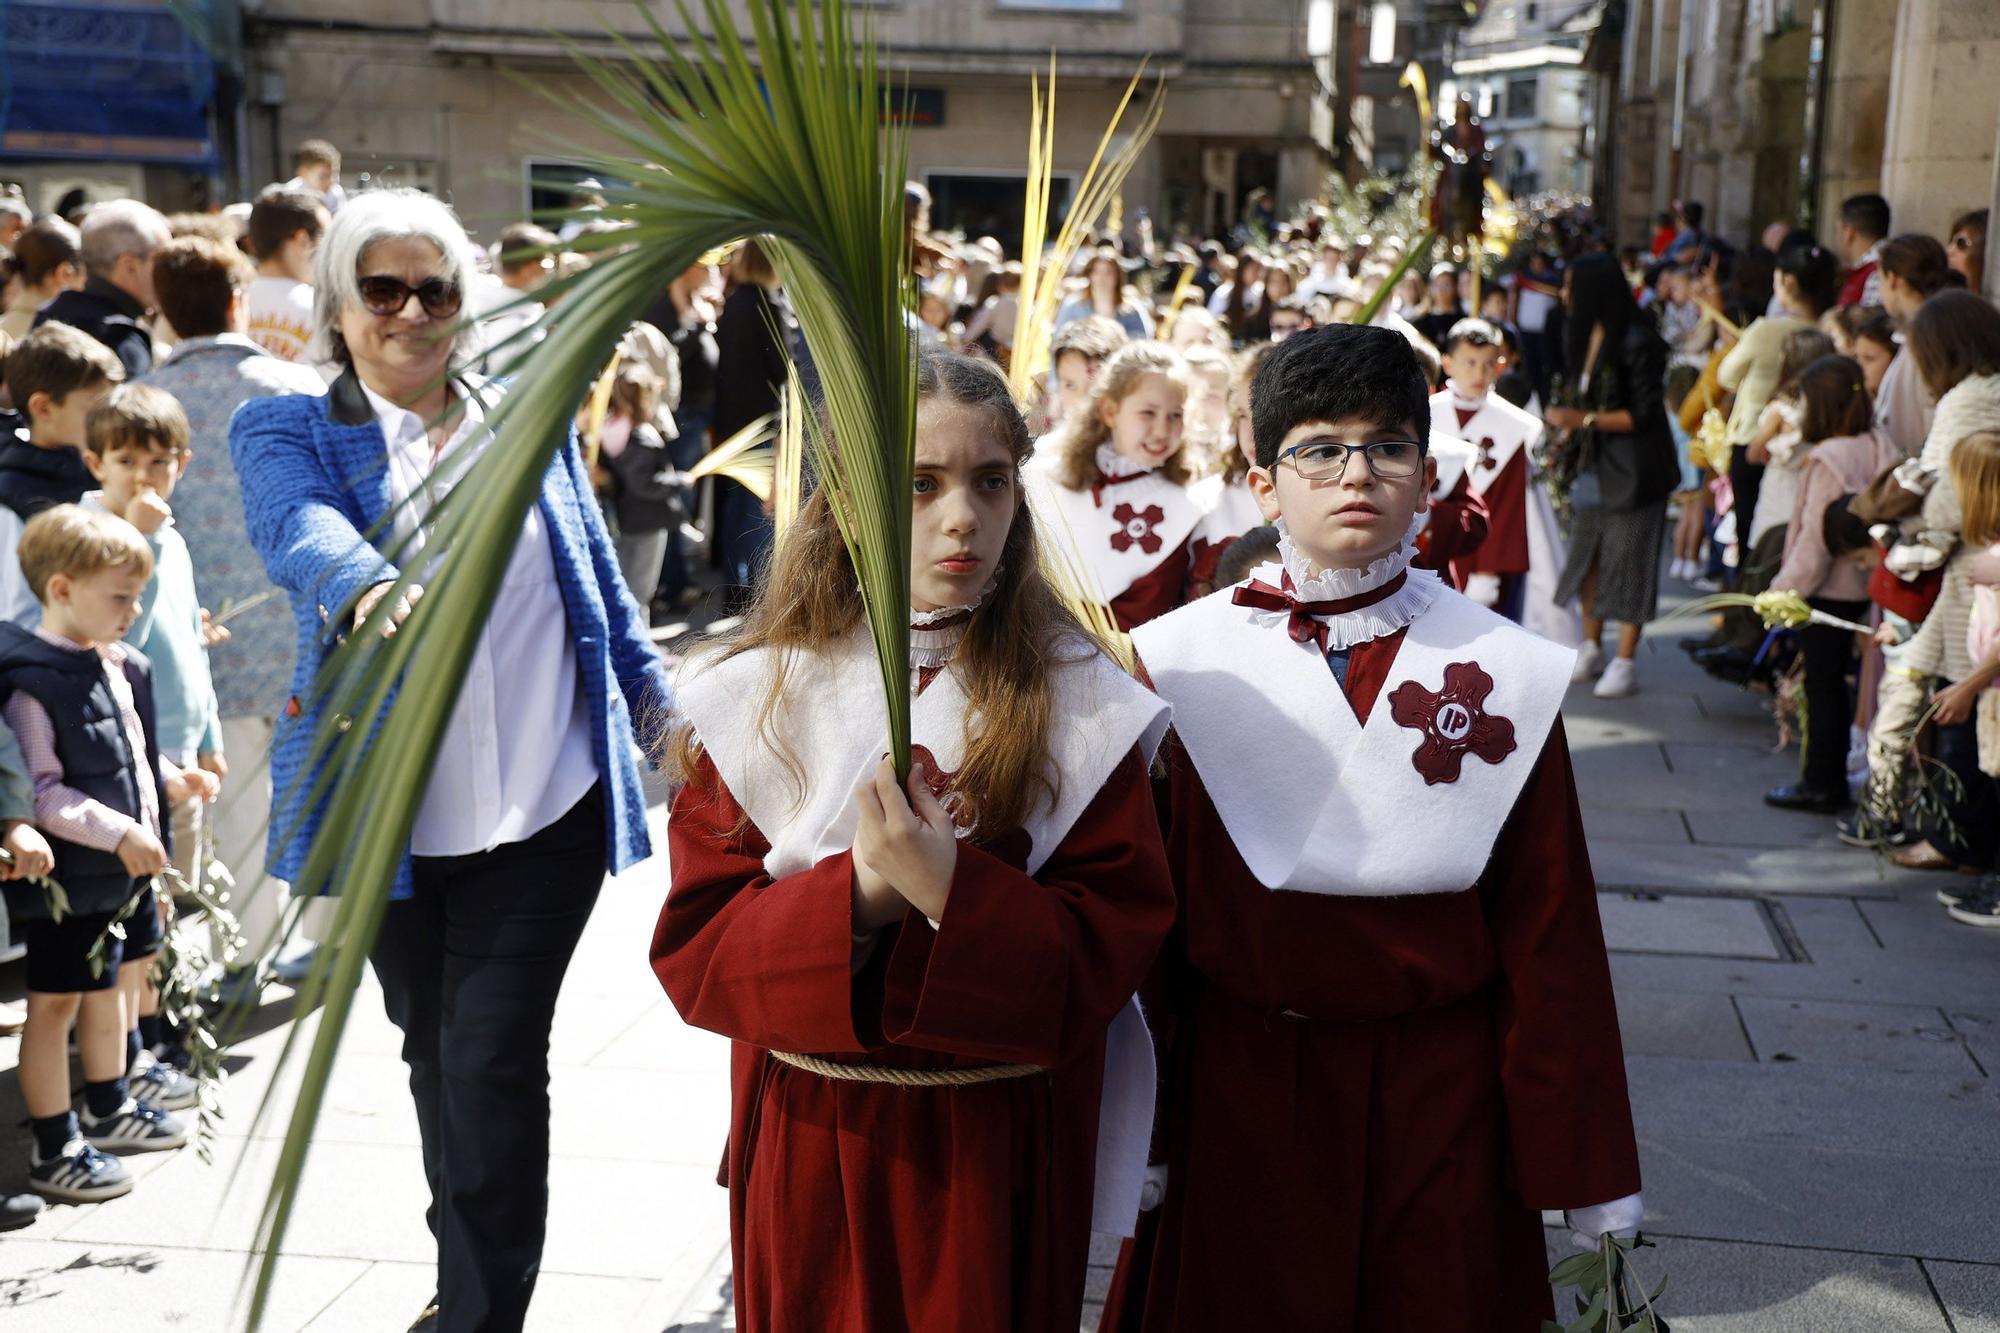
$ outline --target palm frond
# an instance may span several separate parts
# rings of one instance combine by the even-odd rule
[[[796,362],[788,361],[780,428],[777,436],[773,460],[772,497],[775,536],[781,539],[797,517],[802,503],[803,464],[806,447],[804,417],[809,408],[800,372]]]
[[[909,737],[908,638],[910,479],[915,409],[914,354],[905,315],[911,282],[904,238],[905,130],[881,125],[883,81],[872,39],[855,33],[848,0],[793,7],[780,0],[749,0],[747,41],[726,0],[698,0],[702,24],[677,0],[684,35],[670,33],[646,7],[637,9],[653,35],[646,48],[614,32],[620,64],[570,49],[589,81],[589,91],[537,90],[595,127],[615,148],[599,154],[564,152],[599,174],[618,233],[584,239],[606,257],[557,289],[562,298],[517,357],[525,373],[489,418],[497,441],[427,514],[424,557],[403,568],[398,594],[422,580],[426,594],[394,636],[383,639],[393,595],[336,650],[320,682],[328,726],[318,740],[324,772],[313,790],[280,796],[326,807],[294,888],[303,895],[341,888],[325,963],[301,987],[301,1008],[322,1006],[269,1195],[259,1217],[247,1324],[261,1322],[340,1039],[460,688],[527,512],[569,439],[580,401],[629,326],[682,269],[719,246],[756,235],[772,257],[815,362],[825,415],[806,412],[818,483],[831,498],[858,574],[888,706],[891,751],[906,772]],[[295,1027],[279,1059],[282,1068],[303,1040]]]
[[[1410,247],[1375,292],[1348,322],[1358,325],[1370,325],[1386,304],[1396,287],[1413,268],[1427,257],[1436,240],[1436,231],[1426,231],[1415,245]]]
[[[1045,96],[1039,79],[1032,75],[1027,190],[1022,243],[1022,281],[1018,296],[1015,336],[1008,375],[1017,402],[1027,406],[1034,397],[1036,378],[1047,365],[1055,318],[1062,303],[1066,277],[1087,235],[1114,200],[1165,114],[1165,81],[1158,80],[1131,133],[1115,151],[1111,147],[1146,70],[1146,62],[1134,73],[1076,188],[1063,223],[1051,243],[1049,229],[1055,149],[1055,57],[1052,52]]]

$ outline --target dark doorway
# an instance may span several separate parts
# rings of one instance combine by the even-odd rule
[[[1025,212],[1027,179],[1022,175],[928,172],[924,180],[932,195],[931,223],[935,231],[959,232],[969,240],[990,235],[1001,241],[1009,258],[1019,259]],[[1052,178],[1050,215],[1048,225],[1051,236],[1065,218],[1075,184],[1071,176],[1059,174]]]

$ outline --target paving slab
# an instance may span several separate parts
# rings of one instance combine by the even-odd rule
[[[1816,960],[1853,952],[1877,953],[1883,949],[1883,941],[1871,927],[1858,899],[1821,899],[1793,896],[1785,899],[1781,906],[1798,942],[1811,959]]]
[[[1987,1161],[1993,1124],[2000,1123],[2000,1092],[1989,1079],[1953,1073],[1904,1073],[1873,1066],[1800,1063],[1756,1064],[1628,1053],[1628,1084],[1641,1136],[1717,1139],[1891,1155],[1949,1163]]]
[[[1678,809],[1646,809],[1591,805],[1584,808],[1583,818],[1588,840],[1593,847],[1601,839],[1685,846],[1691,842],[1685,817]]]
[[[2000,1333],[2000,1267],[1993,1264],[1974,1265],[1931,1260],[1923,1264],[1958,1333]]]
[[[1736,1003],[1760,1060],[1869,1065],[1899,1071],[1927,1070],[1948,1074],[1976,1075],[1980,1072],[1965,1051],[1964,1040],[1935,1007],[1741,997]]]
[[[1933,894],[1937,887],[1966,887],[1954,877],[1952,882],[1933,879],[1923,887],[1933,891],[1891,901],[1870,901],[1860,904],[1861,913],[1887,950],[1933,958],[1947,956],[1981,961],[2000,971],[2000,932],[1964,926],[1952,920]]]
[[[437,1282],[434,1267],[430,1264],[378,1262],[371,1265],[303,1329],[303,1333],[377,1333],[405,1328],[432,1297]],[[638,1317],[654,1286],[648,1281],[544,1273],[538,1281],[525,1324],[525,1333],[573,1333],[577,1330],[623,1330],[640,1328]]]
[[[1654,1247],[1638,1251],[1633,1258],[1634,1272],[1656,1286],[1662,1274],[1669,1282],[1657,1309],[1678,1333],[1947,1333],[1949,1327],[1915,1259],[1657,1236]],[[1560,1293],[1559,1314],[1575,1315],[1572,1291]]]
[[[1832,817],[1771,810],[1760,805],[1757,809],[1688,811],[1686,818],[1694,842],[1701,845],[1758,849],[1774,847],[1812,847],[1830,851],[1841,849]]]
[[[2000,1197],[2000,1162],[1987,1153],[1977,1160],[1942,1160],[1899,1153],[1893,1140],[1877,1151],[1841,1151],[1811,1145],[1663,1135],[1641,1130],[1640,1145],[1649,1231],[1778,1245],[1942,1258],[1978,1263],[1993,1258],[1992,1200]]]
[[[1599,893],[1597,905],[1607,948],[1618,951],[1781,961],[1788,957],[1760,903],[1752,899],[1662,894]]]
[[[1916,960],[1876,950],[1829,955],[1809,967],[1785,964],[1627,954],[1610,956],[1615,985],[1655,989],[1711,990],[1718,993],[1786,998],[1819,998],[1843,1001],[1873,999],[1881,1002],[1944,1005],[1993,996],[1997,968],[1982,960],[1944,958]]]
[[[1625,1056],[1673,1056],[1715,1061],[1755,1061],[1755,1056],[1729,996],[1627,989],[1618,994],[1621,1037]]]
[[[1884,868],[1877,859],[1840,846],[1830,848],[1774,846],[1761,849],[1696,845],[1669,849],[1657,843],[1640,843],[1610,838],[1591,840],[1590,852],[1599,887],[1610,889],[1647,888],[1697,891],[1753,892],[1780,895],[1891,897],[1917,873]]]
[[[0,1324],[23,1333],[97,1329],[121,1333],[163,1329],[222,1330],[241,1327],[239,1300],[243,1293],[244,1263],[239,1253],[187,1248],[101,1245],[9,1235],[0,1246]],[[287,1259],[272,1293],[264,1326],[271,1333],[288,1333],[303,1328],[360,1278],[368,1265],[357,1260],[295,1257]],[[375,1328],[405,1327],[420,1306],[410,1309],[398,1324],[378,1324]]]

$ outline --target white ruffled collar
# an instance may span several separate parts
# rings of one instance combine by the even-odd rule
[[[1414,538],[1422,528],[1426,515],[1418,514],[1399,548],[1361,568],[1330,568],[1313,575],[1309,563],[1292,545],[1282,517],[1274,522],[1279,535],[1278,554],[1292,585],[1293,595],[1300,601],[1345,600],[1378,590],[1403,575],[1404,585],[1377,603],[1336,615],[1314,617],[1328,628],[1328,651],[1343,651],[1403,629],[1432,605],[1444,585],[1435,572],[1411,567],[1417,552]]]
[[[1491,390],[1475,399],[1468,396],[1455,380],[1447,379],[1446,386],[1450,394],[1454,408],[1459,410],[1472,411],[1482,410],[1491,396]]]
[[[947,666],[967,633],[972,615],[984,601],[985,592],[967,604],[942,608],[928,612],[911,611],[909,664],[912,671],[940,668]],[[996,569],[994,579],[1000,575]]]
[[[1156,470],[1157,466],[1128,458],[1120,454],[1108,443],[1098,445],[1095,457],[1099,473],[1106,478],[1122,478],[1136,476]]]

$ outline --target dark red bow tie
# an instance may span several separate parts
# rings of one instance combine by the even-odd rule
[[[1392,596],[1406,584],[1406,569],[1380,587],[1349,598],[1303,602],[1295,596],[1293,583],[1288,572],[1283,576],[1281,587],[1275,587],[1254,579],[1236,589],[1232,596],[1232,603],[1270,612],[1289,612],[1287,631],[1291,639],[1298,643],[1315,642],[1323,655],[1327,651],[1328,627],[1316,617],[1338,615],[1375,605]]]
[[[1136,481],[1155,475],[1153,470],[1115,476],[1100,474],[1099,480],[1090,486],[1094,507],[1102,508],[1102,492],[1109,487]]]

